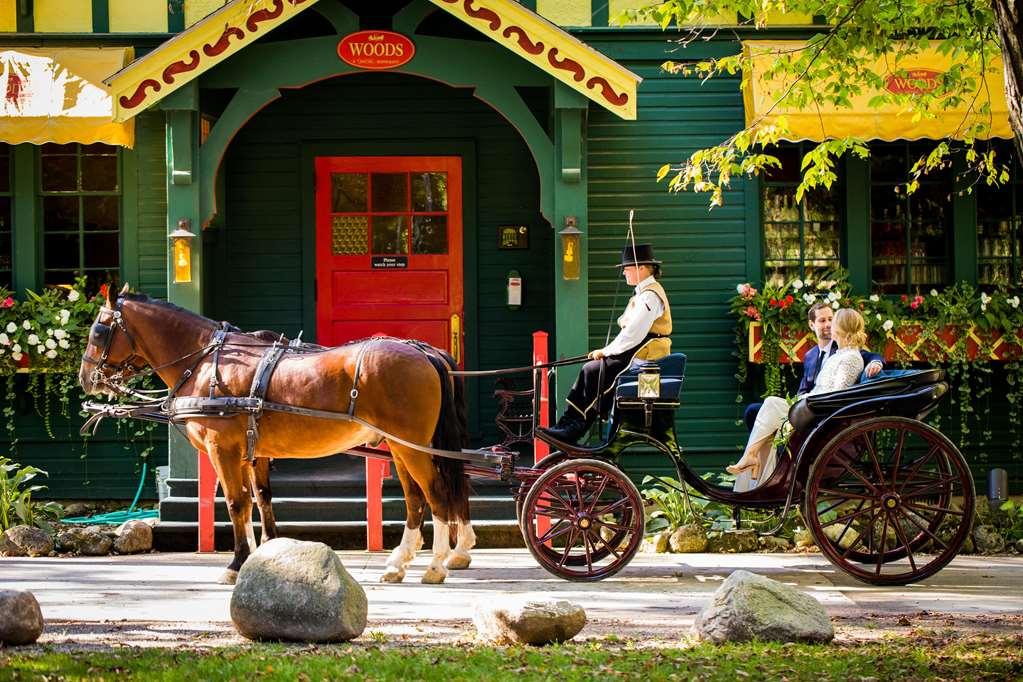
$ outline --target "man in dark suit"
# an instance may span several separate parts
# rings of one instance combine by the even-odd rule
[[[814,388],[817,376],[825,359],[836,351],[837,347],[831,336],[831,327],[834,311],[827,303],[817,302],[808,311],[808,322],[810,328],[815,334],[819,343],[806,353],[803,359],[804,366],[803,375],[797,393],[802,394],[808,393]],[[863,350],[861,352],[864,362],[865,372],[868,378],[874,378],[883,368],[883,359],[880,355]],[[748,406],[744,415],[744,422],[751,431],[762,403],[755,403]]]

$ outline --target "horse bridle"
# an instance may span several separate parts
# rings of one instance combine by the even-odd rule
[[[112,309],[104,305],[100,311],[111,311],[111,323],[105,324],[97,320],[90,329],[89,344],[101,348],[100,358],[96,360],[83,355],[83,363],[94,365],[90,375],[91,381],[96,385],[104,385],[122,393],[126,389],[119,383],[131,377],[153,372],[148,367],[148,363],[138,352],[134,338],[125,324],[122,312],[124,298],[119,298]],[[127,337],[132,353],[121,362],[115,364],[108,361],[115,334],[118,329]],[[106,367],[114,371],[109,377],[103,373]],[[143,364],[137,364],[135,360],[141,360]]]

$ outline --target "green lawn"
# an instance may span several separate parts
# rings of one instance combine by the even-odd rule
[[[498,648],[473,645],[390,646],[371,643],[323,646],[253,645],[212,650],[130,649],[104,652],[0,649],[0,680],[190,680],[335,680],[342,679],[411,680],[582,680],[616,678],[645,681],[667,679],[744,680],[832,680],[1023,679],[1023,634],[962,636],[953,633],[917,632],[907,635],[854,644],[810,645],[753,644],[717,646],[707,644],[674,648],[643,648],[641,643],[610,639],[542,648]]]

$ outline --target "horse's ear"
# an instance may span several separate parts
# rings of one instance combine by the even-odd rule
[[[123,286],[118,294],[119,297],[124,295],[128,293],[130,288],[128,283],[126,282]]]

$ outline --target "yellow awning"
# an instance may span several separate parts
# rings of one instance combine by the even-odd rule
[[[86,144],[99,142],[132,148],[134,141],[134,122],[116,123],[113,119],[113,101],[108,87],[103,84],[103,79],[120,70],[133,56],[132,48],[65,48],[45,49],[0,47],[0,141],[15,144],[23,143],[40,144],[51,142],[62,144],[76,142]]]
[[[806,44],[799,41],[743,41],[743,50],[751,65],[742,82],[747,125],[763,126],[777,123],[779,117],[784,116],[789,133],[782,136],[789,141],[809,140],[813,141],[850,136],[887,141],[900,140],[959,138],[971,124],[984,120],[990,124],[989,137],[1011,138],[1013,134],[1008,119],[1002,63],[999,59],[990,63],[976,98],[966,97],[963,104],[938,111],[936,117],[913,120],[914,114],[904,106],[889,104],[872,109],[868,104],[873,97],[889,92],[899,94],[922,92],[937,87],[937,78],[952,66],[953,58],[932,48],[901,60],[879,58],[872,69],[885,78],[886,91],[871,90],[851,97],[851,107],[843,108],[827,105],[815,108],[772,107],[791,85],[791,81],[765,80],[764,72],[781,54],[791,54]],[[977,113],[990,97],[990,114]],[[894,73],[903,70],[909,72],[909,78],[902,78]]]

